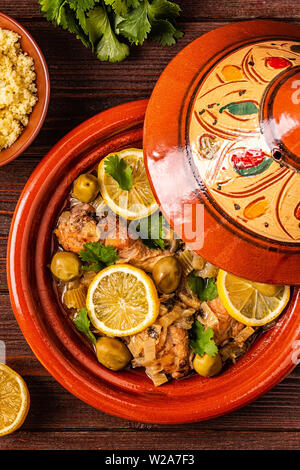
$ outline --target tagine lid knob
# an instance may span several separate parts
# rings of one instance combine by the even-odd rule
[[[179,53],[166,68],[153,91],[147,110],[144,128],[144,146],[145,162],[152,188],[163,213],[178,234],[191,248],[213,264],[242,277],[264,282],[287,284],[300,284],[300,56],[300,26],[276,22],[259,20],[232,24],[207,33],[190,44]]]
[[[295,171],[300,171],[300,67],[290,66],[272,80],[266,89],[261,106],[260,121],[261,130],[271,150],[271,155],[275,160]]]

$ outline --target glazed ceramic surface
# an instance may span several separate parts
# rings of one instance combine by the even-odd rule
[[[170,64],[163,73],[154,91],[146,114],[145,135],[146,162],[153,188],[166,216],[185,240],[196,251],[214,264],[243,277],[264,282],[291,284],[300,284],[300,175],[299,171],[300,151],[299,140],[300,130],[299,93],[300,87],[300,28],[278,22],[258,21],[229,25],[204,35],[185,48]],[[190,231],[195,238],[188,238],[185,229],[195,224],[199,232]],[[188,213],[183,206],[192,208]]]
[[[14,31],[20,35],[20,40],[23,51],[28,53],[34,60],[34,64],[36,75],[36,81],[38,100],[29,118],[28,124],[22,133],[12,146],[0,152],[0,166],[3,166],[19,156],[33,141],[37,136],[46,116],[49,102],[50,92],[50,81],[47,66],[43,55],[40,49],[32,37],[21,25],[11,18],[1,12],[0,13],[0,27]]]
[[[73,181],[78,175],[91,169],[108,153],[128,147],[138,147],[142,145],[143,122],[147,101],[126,104],[106,111],[92,118],[73,130],[52,149],[35,170],[24,189],[15,212],[10,233],[8,252],[8,278],[12,307],[24,335],[36,356],[54,377],[73,394],[96,408],[120,417],[137,421],[157,423],[181,423],[207,419],[226,413],[244,405],[268,390],[289,373],[296,364],[296,341],[300,340],[299,321],[299,291],[294,289],[289,306],[274,328],[263,334],[240,360],[217,377],[208,379],[195,375],[155,388],[142,370],[126,370],[116,373],[102,367],[98,362],[93,351],[74,328],[58,299],[49,268],[52,250],[51,242],[53,228]]]

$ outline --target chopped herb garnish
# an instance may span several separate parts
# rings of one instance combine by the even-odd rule
[[[191,273],[188,279],[188,284],[193,293],[196,294],[199,299],[203,301],[209,301],[219,296],[218,295],[217,287],[215,278],[206,278],[204,279],[195,275],[194,273]]]
[[[156,213],[148,217],[141,220],[137,226],[136,229],[143,243],[150,248],[155,249],[159,249],[165,250],[165,243],[163,237],[164,235],[163,230],[165,223],[165,221],[161,213],[156,212]]]
[[[84,249],[79,252],[79,256],[81,260],[88,263],[88,264],[82,266],[82,269],[86,271],[93,271],[97,272],[101,271],[104,267],[109,266],[113,264],[118,260],[118,256],[116,248],[110,245],[105,246],[99,242],[90,242],[84,245]]]
[[[190,346],[194,351],[194,352],[200,356],[203,356],[205,353],[212,357],[214,357],[218,352],[218,348],[215,343],[213,339],[214,334],[213,330],[209,327],[205,329],[201,322],[196,320],[192,327],[191,334]]]
[[[126,164],[125,159],[120,159],[118,155],[116,154],[107,158],[104,163],[105,172],[114,178],[118,182],[119,186],[122,190],[130,190],[133,184],[133,172],[131,166]]]
[[[78,331],[79,331],[85,335],[95,346],[96,343],[96,339],[94,335],[90,330],[90,321],[88,317],[88,311],[85,307],[76,313],[73,319],[73,321]]]

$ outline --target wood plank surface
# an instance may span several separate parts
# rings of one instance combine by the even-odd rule
[[[21,22],[37,40],[47,60],[51,81],[51,99],[47,117],[39,136],[27,151],[15,161],[0,169],[0,340],[5,341],[7,352],[7,363],[24,376],[31,394],[31,410],[21,430],[10,436],[0,438],[0,449],[188,449],[297,449],[300,445],[300,367],[296,368],[283,382],[255,402],[231,414],[206,422],[172,426],[148,425],[126,421],[101,413],[74,397],[57,383],[40,364],[34,356],[21,333],[11,310],[6,277],[6,246],[13,212],[24,185],[38,163],[52,146],[73,127],[102,110],[127,101],[149,97],[158,77],[172,57],[188,43],[202,34],[224,24],[242,19],[264,18],[283,19],[292,22],[300,22],[300,0],[206,0],[181,0],[182,13],[180,22],[185,35],[176,46],[163,48],[148,41],[142,48],[133,47],[130,58],[121,64],[111,64],[101,63],[72,35],[49,24],[40,14],[37,0],[0,0],[0,10]]]

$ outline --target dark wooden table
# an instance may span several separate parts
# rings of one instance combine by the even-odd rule
[[[180,22],[185,35],[176,46],[169,48],[147,43],[141,48],[133,48],[130,58],[121,64],[100,63],[74,36],[51,25],[40,14],[37,0],[0,0],[0,10],[13,17],[24,25],[38,42],[47,60],[51,79],[51,99],[47,117],[39,136],[26,152],[15,161],[0,169],[0,340],[5,341],[7,349],[7,363],[25,378],[31,394],[31,409],[22,429],[12,435],[0,438],[0,449],[211,449],[295,449],[300,447],[300,367],[296,368],[290,376],[263,397],[243,409],[211,421],[194,424],[170,426],[147,425],[125,421],[102,413],[80,401],[65,390],[50,376],[33,355],[19,329],[11,309],[6,278],[6,245],[13,212],[23,186],[38,163],[53,145],[72,128],[100,111],[127,101],[149,97],[158,77],[171,58],[189,42],[209,30],[233,21],[255,18],[267,18],[284,19],[290,22],[300,22],[300,0],[183,0],[179,2],[183,9]]]

